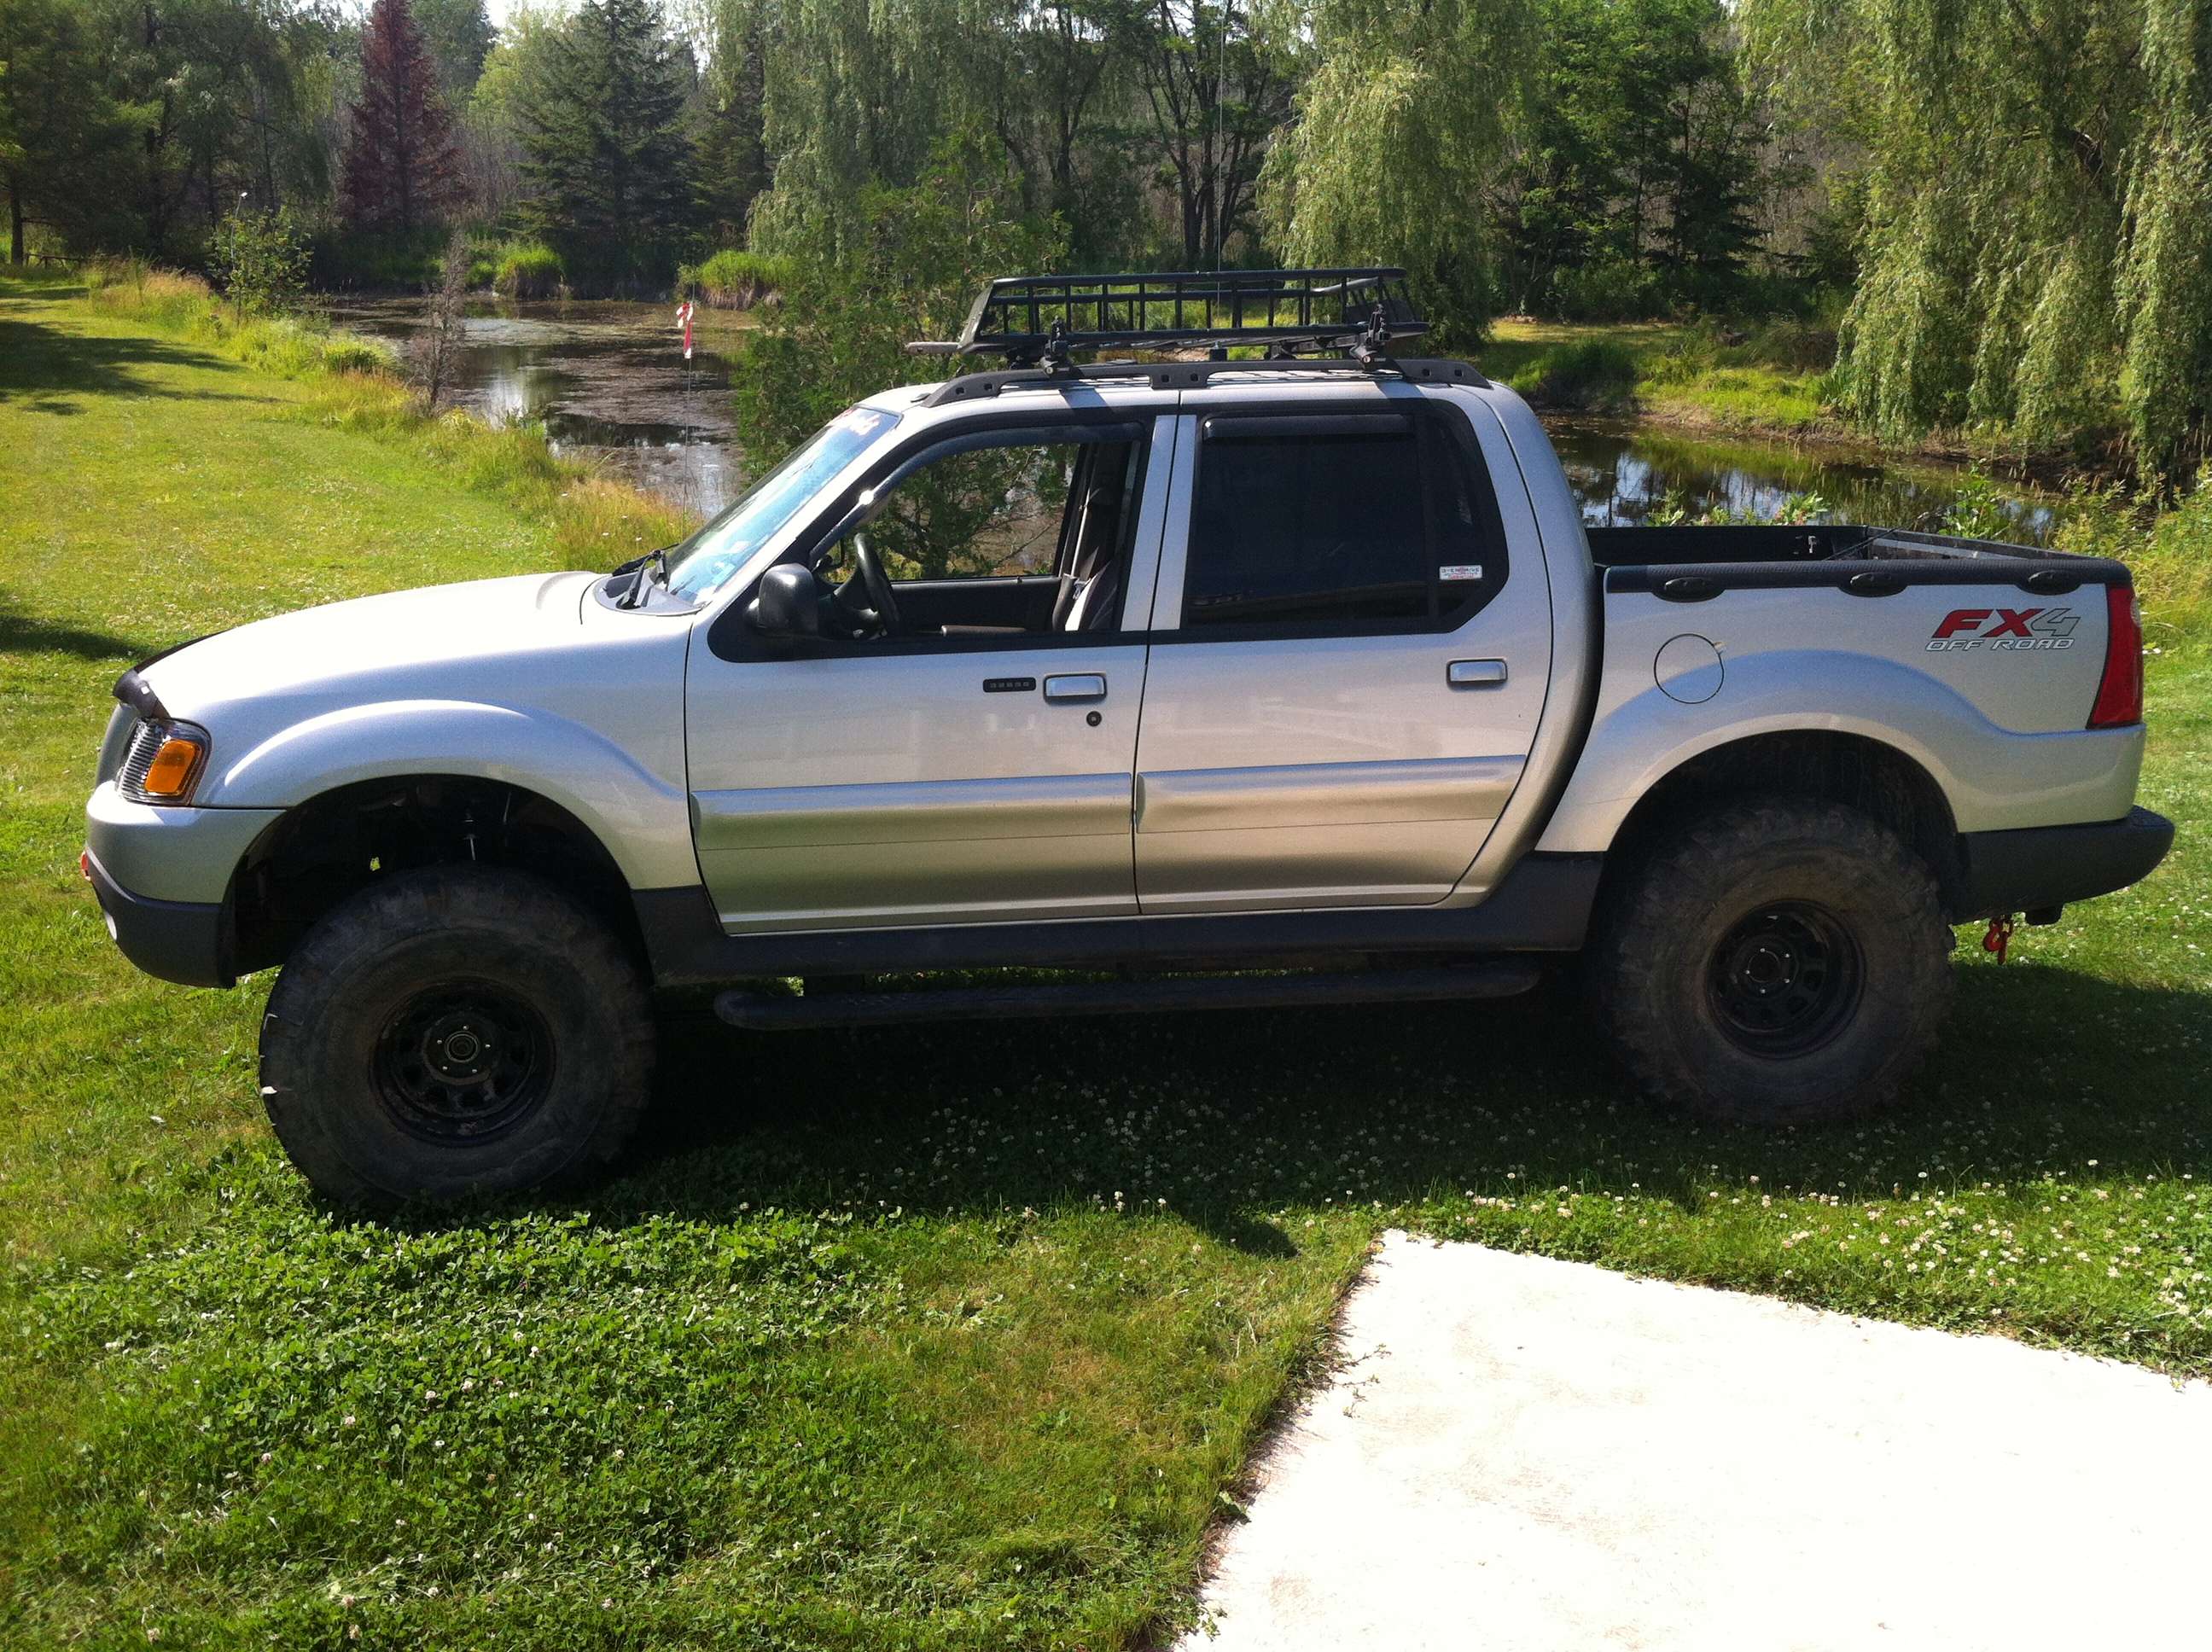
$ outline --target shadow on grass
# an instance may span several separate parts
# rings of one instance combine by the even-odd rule
[[[12,401],[33,411],[68,416],[82,411],[77,398],[106,396],[148,396],[174,399],[267,401],[269,398],[217,390],[179,388],[154,381],[144,370],[166,365],[234,374],[240,367],[204,349],[142,337],[112,338],[84,337],[34,322],[0,319],[0,401]]]
[[[140,641],[58,623],[24,611],[0,594],[0,653],[60,653],[89,661],[139,659],[153,650]]]
[[[2018,963],[1966,969],[1947,1038],[1894,1109],[1856,1121],[1765,1133],[1699,1122],[1642,1102],[1606,1058],[1573,991],[1559,982],[1517,1001],[915,1027],[807,1034],[739,1034],[693,1011],[665,1022],[657,1102],[622,1180],[592,1198],[594,1212],[732,1213],[739,1205],[990,1213],[1067,1202],[1166,1206],[1241,1249],[1286,1254],[1290,1242],[1266,1212],[1325,1203],[1400,1206],[1462,1191],[1505,1196],[1540,1187],[1643,1193],[1693,1208],[1717,1180],[1858,1200],[1934,1184],[2033,1181],[2096,1159],[2106,1175],[2203,1174],[2212,1166],[2199,1082],[2212,1040],[2212,999]]]

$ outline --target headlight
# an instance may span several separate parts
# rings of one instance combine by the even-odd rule
[[[184,722],[143,720],[134,733],[117,782],[124,796],[140,802],[161,805],[186,804],[206,762],[210,738],[204,729]]]

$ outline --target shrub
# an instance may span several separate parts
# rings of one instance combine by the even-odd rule
[[[2146,642],[2155,651],[2170,651],[2204,634],[2206,610],[2212,607],[2212,466],[2199,472],[2192,486],[2158,510],[2151,490],[2132,493],[2120,483],[2074,490],[2062,507],[2052,543],[2061,550],[2121,559],[2131,566],[2143,606]]]
[[[1618,410],[1632,405],[1640,371],[1636,352],[1616,340],[1598,338],[1576,341],[1547,349],[1510,382],[1515,389],[1532,399],[1549,405],[1595,410]]]
[[[790,261],[726,247],[698,264],[680,266],[676,285],[679,296],[701,299],[711,307],[750,309],[779,294],[793,279]]]
[[[271,315],[295,307],[304,295],[310,255],[287,206],[270,213],[241,209],[228,214],[217,228],[210,260],[230,302],[241,315]]]
[[[502,296],[513,299],[532,299],[556,296],[564,283],[565,271],[561,258],[550,247],[538,241],[511,242],[499,249],[491,283]]]
[[[1834,323],[1816,318],[1777,317],[1755,328],[1741,348],[1745,359],[1780,368],[1814,374],[1824,373],[1832,367],[1837,355],[1838,335]]]
[[[1621,260],[1607,260],[1556,272],[1552,280],[1552,305],[1560,319],[1578,321],[1612,321],[1647,319],[1664,313],[1666,307],[1656,273],[1645,265]]]

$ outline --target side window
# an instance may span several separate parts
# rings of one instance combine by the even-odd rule
[[[1455,623],[1486,597],[1504,572],[1495,548],[1494,510],[1479,493],[1472,469],[1436,417],[1361,412],[1335,416],[1217,415],[1205,422],[1192,513],[1182,618],[1185,628],[1411,629]]]
[[[1069,633],[1112,634],[1120,625],[1127,563],[1136,535],[1148,427],[1124,422],[953,433],[941,444],[897,462],[882,482],[868,519],[856,529],[807,553],[818,586],[830,602],[823,610],[823,636],[856,644],[922,638],[962,641]],[[864,543],[889,601],[878,601],[860,550]]]
[[[1082,448],[1073,444],[992,447],[949,455],[905,478],[889,494],[884,509],[867,530],[894,580],[936,580],[1052,574],[1054,570],[1070,486]]]
[[[1049,575],[1058,571],[1087,572],[1116,555],[1134,528],[1134,508],[1146,445],[1117,429],[1106,433],[1123,439],[984,446],[935,458],[896,482],[866,531],[894,580],[929,580]],[[824,566],[840,566],[850,552],[842,542],[830,548]]]

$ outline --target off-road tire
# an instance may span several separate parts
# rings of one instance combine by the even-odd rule
[[[1887,827],[1844,805],[1787,798],[1731,802],[1667,834],[1609,890],[1586,971],[1595,1011],[1638,1084],[1652,1096],[1709,1118],[1768,1127],[1853,1116],[1887,1103],[1936,1037],[1953,995],[1952,944],[1937,883],[1929,866]]]
[[[654,1047],[649,995],[638,967],[604,921],[542,880],[509,870],[453,865],[387,876],[336,907],[310,931],[287,963],[269,1000],[260,1037],[260,1084],[269,1117],[289,1155],[324,1198],[345,1206],[386,1208],[410,1200],[436,1203],[581,1179],[604,1169],[624,1145],[647,1103]]]

